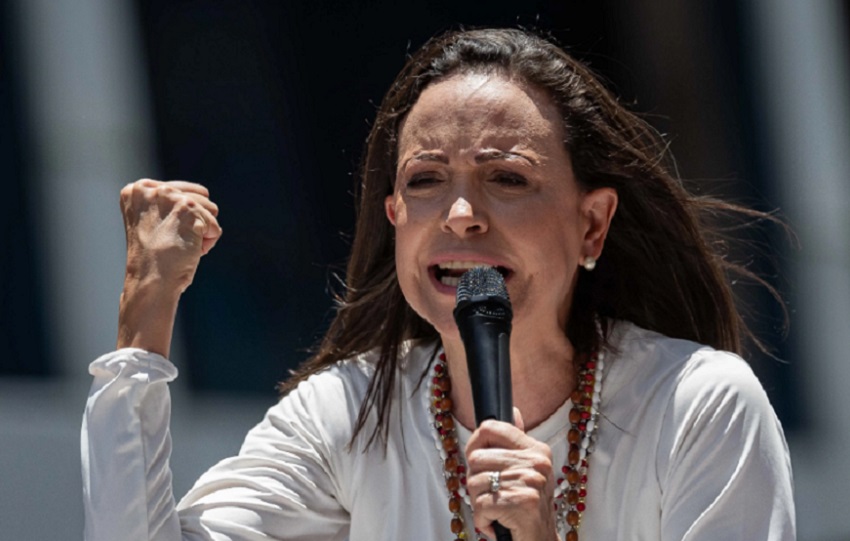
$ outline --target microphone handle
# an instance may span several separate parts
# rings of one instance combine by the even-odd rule
[[[496,535],[497,541],[512,541],[512,535],[509,529],[506,528],[499,523],[494,521],[493,525]]]
[[[509,343],[510,323],[505,321],[481,316],[477,314],[457,322],[466,353],[472,391],[476,422],[478,426],[484,421],[490,419],[513,423],[512,390],[509,353],[510,349]]]
[[[510,370],[509,345],[510,322],[474,315],[458,321],[459,330],[466,350],[472,390],[476,421],[479,426],[484,420],[493,419],[513,423],[512,391]],[[493,525],[498,541],[512,541],[511,531],[494,520]]]

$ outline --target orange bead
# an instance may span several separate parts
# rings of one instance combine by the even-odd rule
[[[448,458],[447,458],[445,462],[445,469],[448,471],[455,471],[457,468],[458,464],[458,460],[456,456],[452,456]]]
[[[569,419],[571,424],[575,424],[578,423],[581,419],[581,413],[576,409],[574,408],[570,411],[569,415]]]
[[[452,513],[456,513],[460,512],[461,506],[460,500],[457,498],[451,498],[449,501],[449,509]]]
[[[451,522],[451,529],[452,533],[457,534],[459,534],[462,530],[463,532],[463,522],[461,519],[457,518],[453,518]]]
[[[566,498],[567,502],[571,505],[575,505],[579,500],[579,496],[577,491],[575,490],[571,490],[567,493]]]
[[[570,398],[573,404],[576,405],[581,401],[582,396],[579,390],[575,389],[571,394]]]
[[[566,519],[568,524],[574,527],[578,525],[580,520],[580,516],[578,512],[574,511],[568,511]]]
[[[578,464],[580,458],[580,454],[577,446],[573,445],[570,450],[568,456],[568,461],[570,465],[574,465]]]
[[[574,485],[578,483],[580,479],[580,475],[576,470],[572,469],[567,473],[567,478],[568,482],[572,485]]]
[[[460,480],[455,476],[451,476],[446,479],[446,485],[449,491],[453,492],[458,490],[460,486]]]
[[[450,453],[456,451],[458,446],[456,438],[452,437],[446,437],[443,441],[444,450]]]
[[[580,432],[573,427],[568,433],[567,439],[570,444],[577,444],[580,442],[581,436]],[[445,423],[442,424],[445,426]]]
[[[578,534],[576,530],[570,530],[566,535],[565,541],[578,541]]]
[[[450,430],[454,428],[454,423],[453,418],[449,415],[447,415],[441,422],[442,429],[443,428],[447,430]]]
[[[438,405],[438,409],[441,411],[451,411],[452,407],[453,404],[451,399],[447,397],[440,399]]]

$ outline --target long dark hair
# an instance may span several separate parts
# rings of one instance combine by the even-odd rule
[[[437,339],[436,330],[413,311],[403,297],[397,280],[394,256],[394,233],[385,215],[384,200],[394,189],[399,125],[427,85],[453,74],[468,72],[492,72],[545,90],[561,112],[568,150],[579,187],[588,191],[607,186],[617,190],[619,201],[602,256],[593,272],[580,271],[566,333],[578,352],[587,352],[599,346],[594,320],[610,318],[628,320],[646,329],[739,353],[743,335],[750,335],[736,308],[727,272],[741,273],[775,291],[750,271],[727,260],[722,237],[709,221],[719,213],[730,212],[758,219],[774,219],[769,215],[715,199],[691,195],[670,171],[674,169],[665,142],[650,125],[624,108],[587,68],[549,41],[520,29],[486,29],[451,32],[431,40],[410,58],[384,98],[367,141],[359,185],[357,222],[344,293],[339,297],[336,315],[317,351],[281,388],[286,393],[301,381],[339,361],[372,350],[377,350],[376,367],[353,434],[355,438],[374,409],[378,420],[367,444],[386,436],[400,348],[405,339]]]

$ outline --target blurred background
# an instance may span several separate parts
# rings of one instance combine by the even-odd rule
[[[790,334],[782,331],[782,307],[752,284],[737,283],[758,336],[774,348],[774,357],[753,352],[750,358],[785,427],[794,461],[799,538],[805,541],[850,540],[846,509],[850,496],[850,364],[845,353],[850,305],[850,5],[837,0],[761,0],[586,2],[552,1],[425,1],[411,4],[379,0],[346,2],[257,0],[3,0],[0,6],[0,540],[82,538],[79,426],[89,383],[87,363],[114,347],[124,261],[124,232],[117,199],[121,186],[138,178],[185,179],[206,184],[220,207],[225,236],[203,263],[181,306],[173,358],[182,375],[172,386],[175,492],[180,496],[206,467],[238,450],[243,435],[276,399],[275,384],[307,355],[331,316],[330,294],[343,270],[353,227],[353,190],[362,147],[378,103],[408,54],[431,36],[462,25],[521,26],[545,31],[594,69],[623,100],[667,135],[681,176],[699,193],[721,195],[763,210],[777,210],[796,232],[798,242],[771,224],[731,234],[747,243],[735,253],[782,291],[791,317]]]

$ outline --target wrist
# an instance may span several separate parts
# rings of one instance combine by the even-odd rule
[[[142,278],[130,276],[128,272],[120,298],[117,348],[136,347],[168,357],[179,298],[181,292],[160,279],[148,275]]]

